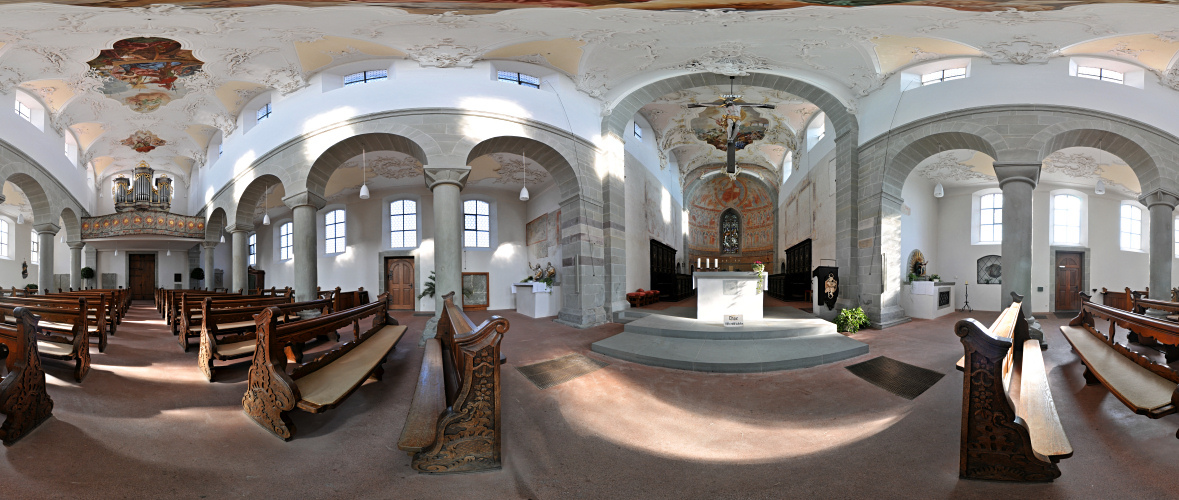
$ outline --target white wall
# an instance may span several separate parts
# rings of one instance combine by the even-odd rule
[[[954,275],[948,275],[941,271],[938,247],[938,212],[939,200],[933,196],[934,183],[918,175],[910,175],[903,186],[902,193],[903,204],[901,218],[901,250],[897,271],[901,277],[902,282],[907,281],[909,256],[913,250],[920,250],[930,265],[926,271],[930,274],[939,274],[946,281],[952,281]]]
[[[820,264],[823,259],[836,259],[836,227],[835,206],[836,202],[834,152],[832,134],[828,134],[812,151],[817,153],[822,147],[826,152],[823,157],[816,159],[809,155],[786,180],[779,191],[779,229],[778,234],[779,248],[783,251],[808,238],[812,239],[812,269]],[[775,255],[774,272],[779,272],[785,259],[785,253]]]
[[[671,168],[659,172],[657,163],[655,169],[629,153],[629,143],[625,163],[625,179],[624,188],[626,263],[627,281],[625,289],[629,292],[640,288],[648,289],[652,287],[650,272],[650,240],[655,239],[676,249],[676,260],[682,264],[681,273],[688,273],[688,266],[693,264],[688,262],[684,247],[683,218],[683,206],[674,198],[678,189],[668,187],[664,178]]]

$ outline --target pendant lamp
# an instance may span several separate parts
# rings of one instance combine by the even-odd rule
[[[17,224],[24,224],[24,220],[23,213],[18,213]]]
[[[360,199],[365,200],[369,199],[370,195],[369,189],[366,183],[366,163],[365,152],[366,151],[362,150],[362,184],[359,195]]]
[[[522,162],[523,182],[523,186],[520,193],[519,199],[522,201],[528,201],[530,197],[526,185],[527,178],[526,175],[527,174],[526,167],[526,155],[522,150]]]
[[[265,192],[264,195],[265,196],[264,203],[264,212],[263,225],[268,226],[272,223],[271,222],[268,213],[268,192]]]
[[[1106,187],[1103,181],[1099,179],[1097,182],[1094,190],[1096,194],[1100,195],[1105,194]]]
[[[944,190],[943,185],[939,182],[938,182],[934,189],[934,195],[936,198],[940,198],[944,196]]]
[[[169,248],[166,253],[166,256],[170,256],[171,255],[171,251]]]
[[[225,238],[223,233],[220,238],[220,243],[225,243]]]
[[[114,256],[116,256],[117,257],[119,253],[117,247],[116,248],[114,252]]]

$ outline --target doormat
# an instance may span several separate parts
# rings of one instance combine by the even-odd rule
[[[914,399],[924,392],[941,379],[945,374],[911,365],[884,356],[880,356],[870,360],[845,367],[855,375],[871,383],[892,393],[910,400]]]
[[[593,372],[610,364],[590,358],[580,354],[570,354],[555,359],[518,367],[516,369],[539,389],[543,390]]]

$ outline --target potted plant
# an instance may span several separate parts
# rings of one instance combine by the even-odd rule
[[[190,279],[192,280],[201,281],[205,279],[205,274],[202,268],[193,268],[190,272]]]
[[[25,285],[26,295],[35,295],[40,287],[34,283],[30,283]]]
[[[855,308],[846,308],[840,311],[834,320],[840,333],[850,336],[856,333],[862,328],[867,326],[871,323],[860,306]]]
[[[752,270],[759,278],[756,285],[756,294],[761,294],[763,290],[764,271],[765,265],[760,261],[755,261],[752,266]]]
[[[93,286],[90,280],[92,280],[95,276],[95,272],[93,268],[89,267],[83,267],[80,271],[80,276],[82,280],[84,280],[85,285]]]
[[[436,277],[434,271],[431,271],[427,280],[423,286],[423,290],[417,297],[419,300],[427,296],[431,297],[435,297],[435,281]],[[463,296],[468,298],[473,294],[473,290],[467,287],[463,287]]]

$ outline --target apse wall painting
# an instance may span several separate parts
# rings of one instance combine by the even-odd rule
[[[147,153],[159,147],[167,144],[167,141],[157,136],[152,132],[140,130],[120,142],[121,145],[127,146],[140,153]]]
[[[776,199],[763,184],[741,176],[734,179],[719,174],[702,182],[696,190],[695,200],[689,205],[689,223],[690,227],[689,248],[691,255],[711,256],[721,256],[720,226],[722,213],[731,208],[739,214],[740,230],[739,252],[744,257],[766,261],[772,261],[774,241],[774,206]]]
[[[99,56],[87,63],[103,80],[102,93],[140,113],[149,113],[187,94],[184,80],[201,70],[203,62],[192,56],[191,51],[182,49],[179,42],[165,38],[153,37],[138,37],[116,41],[111,49],[102,50]]]

